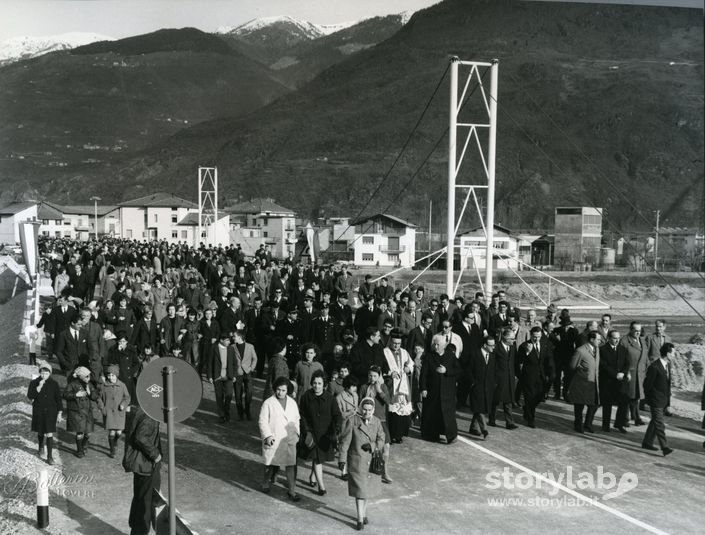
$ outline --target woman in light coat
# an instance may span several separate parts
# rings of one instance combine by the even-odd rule
[[[264,481],[262,487],[263,492],[269,493],[274,482],[280,465],[285,467],[288,489],[287,495],[291,501],[300,501],[300,496],[295,492],[296,478],[296,448],[300,433],[300,417],[298,407],[294,399],[288,396],[289,380],[285,377],[279,377],[274,380],[272,387],[274,394],[263,402],[259,417],[259,429],[263,441]]]
[[[338,433],[338,444],[340,444],[341,433],[346,423],[354,417],[358,410],[359,402],[358,392],[359,382],[356,376],[348,375],[343,380],[343,391],[336,395],[336,401],[341,414],[341,432]],[[348,478],[346,459],[340,455],[340,446],[338,446],[338,463],[341,474],[341,479],[347,482]]]
[[[131,398],[128,388],[123,382],[118,379],[120,369],[117,364],[112,364],[107,367],[106,380],[102,387],[100,394],[101,398],[102,411],[104,418],[104,427],[108,431],[109,457],[114,459],[116,445],[125,427],[125,421],[126,409],[129,407]]]
[[[385,443],[385,433],[379,419],[374,416],[375,401],[369,397],[363,399],[360,406],[360,414],[347,421],[344,425],[340,443],[340,451],[341,457],[347,460],[349,473],[348,484],[348,494],[356,499],[357,521],[357,529],[361,531],[368,522],[367,515],[367,499],[378,492],[380,477],[369,472],[369,468],[372,457],[372,452],[376,450],[383,451]]]

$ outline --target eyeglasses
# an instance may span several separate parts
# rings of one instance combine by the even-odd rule
[[[449,325],[443,325],[442,327],[445,329],[451,328],[451,326]]]

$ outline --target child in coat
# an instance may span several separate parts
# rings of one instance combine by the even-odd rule
[[[118,379],[119,371],[119,367],[114,364],[107,367],[106,381],[101,392],[102,411],[104,416],[105,429],[108,430],[109,454],[109,458],[114,458],[116,445],[125,427],[125,416],[130,404],[131,398],[127,387],[123,382]]]

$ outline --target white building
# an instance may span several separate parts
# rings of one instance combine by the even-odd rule
[[[499,225],[494,225],[493,242],[493,248],[497,251],[493,253],[492,266],[494,270],[520,270],[520,265],[517,259],[519,255],[519,240],[506,228]],[[487,239],[483,228],[479,227],[460,234],[460,253],[461,265],[466,269],[473,269],[485,270],[487,260]],[[528,244],[528,254],[530,258],[531,243],[525,239],[521,240],[525,248]],[[526,251],[522,251],[521,260],[526,261]]]
[[[197,232],[197,226],[193,227],[179,224],[190,213],[198,213],[198,205],[194,203],[167,193],[160,192],[117,204],[118,208],[120,224],[120,237],[124,238],[150,241],[155,240],[163,240],[172,243],[186,242],[190,244],[194,242],[194,232]]]
[[[186,239],[188,245],[198,248],[201,243],[227,247],[232,243],[230,233],[230,215],[219,213],[218,222],[215,224],[208,225],[201,229],[201,235],[199,239],[198,234],[198,229],[199,223],[198,212],[188,212],[185,217],[177,224],[184,229],[179,229],[179,236],[183,235],[182,230],[187,230]]]
[[[96,210],[96,205],[62,205],[46,201],[41,203],[38,217],[42,223],[39,230],[40,235],[48,237],[63,237],[83,241],[93,239],[95,235],[96,215],[97,211],[98,237],[109,236],[118,236],[120,232],[120,221],[118,207],[114,205],[98,204]]]
[[[250,239],[244,240],[247,244],[253,239],[259,238],[258,248],[261,243],[270,245],[273,257],[287,258],[290,253],[294,253],[297,240],[294,211],[276,204],[272,198],[257,198],[249,201],[244,201],[228,207],[224,211],[233,216],[233,219],[242,221],[237,230],[239,236]]]
[[[387,214],[377,214],[354,221],[355,232],[353,245],[354,249],[354,264],[362,266],[410,266],[414,264],[415,258],[416,225]]]
[[[19,223],[29,221],[36,221],[38,213],[38,204],[34,202],[19,202],[12,203],[0,208],[0,243],[13,245],[20,242],[19,231]]]

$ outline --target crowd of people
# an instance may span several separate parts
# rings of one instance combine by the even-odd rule
[[[513,410],[521,407],[524,425],[535,428],[537,408],[550,396],[574,404],[574,431],[593,434],[593,417],[602,406],[602,431],[627,433],[630,426],[644,425],[640,413],[648,403],[652,416],[641,446],[651,451],[657,438],[664,455],[670,454],[663,423],[670,403],[670,360],[676,352],[662,320],[655,322],[655,333],[646,335],[636,320],[624,335],[612,327],[610,313],[578,329],[567,310],[518,310],[502,290],[486,298],[480,291],[472,297],[428,296],[422,285],[395,289],[386,278],[358,283],[343,266],[304,266],[289,259],[280,263],[263,245],[253,257],[246,257],[238,247],[194,249],[183,244],[107,239],[84,243],[52,238],[40,242],[40,252],[51,279],[56,301],[44,307],[38,326],[44,329],[46,358],[56,362],[69,381],[62,393],[51,376],[53,366],[44,360],[27,393],[34,400],[33,429],[38,433],[41,456],[46,442],[47,462],[52,463],[53,436],[65,399],[68,431],[75,433],[76,455],[84,457],[96,420],[102,419],[112,457],[124,428],[137,427],[125,417],[136,410],[135,383],[142,369],[156,358],[171,356],[187,360],[213,388],[220,424],[230,423],[233,399],[239,420],[252,420],[254,382],[263,382],[263,397],[258,419],[265,468],[262,490],[270,493],[280,467],[285,467],[288,497],[296,502],[297,460],[312,462],[307,482],[321,497],[327,493],[322,464],[336,460],[342,477],[356,501],[358,530],[368,523],[366,502],[378,480],[392,485],[389,458],[392,445],[402,444],[412,426],[418,426],[422,439],[452,444],[458,435],[456,410],[471,412],[470,436],[487,440],[500,412],[507,430],[518,429]],[[144,533],[146,489],[155,479],[152,475],[140,487],[133,533]],[[148,460],[156,467],[161,458],[150,429]],[[127,433],[130,452],[141,448]],[[370,471],[372,464],[379,467],[379,476]]]

